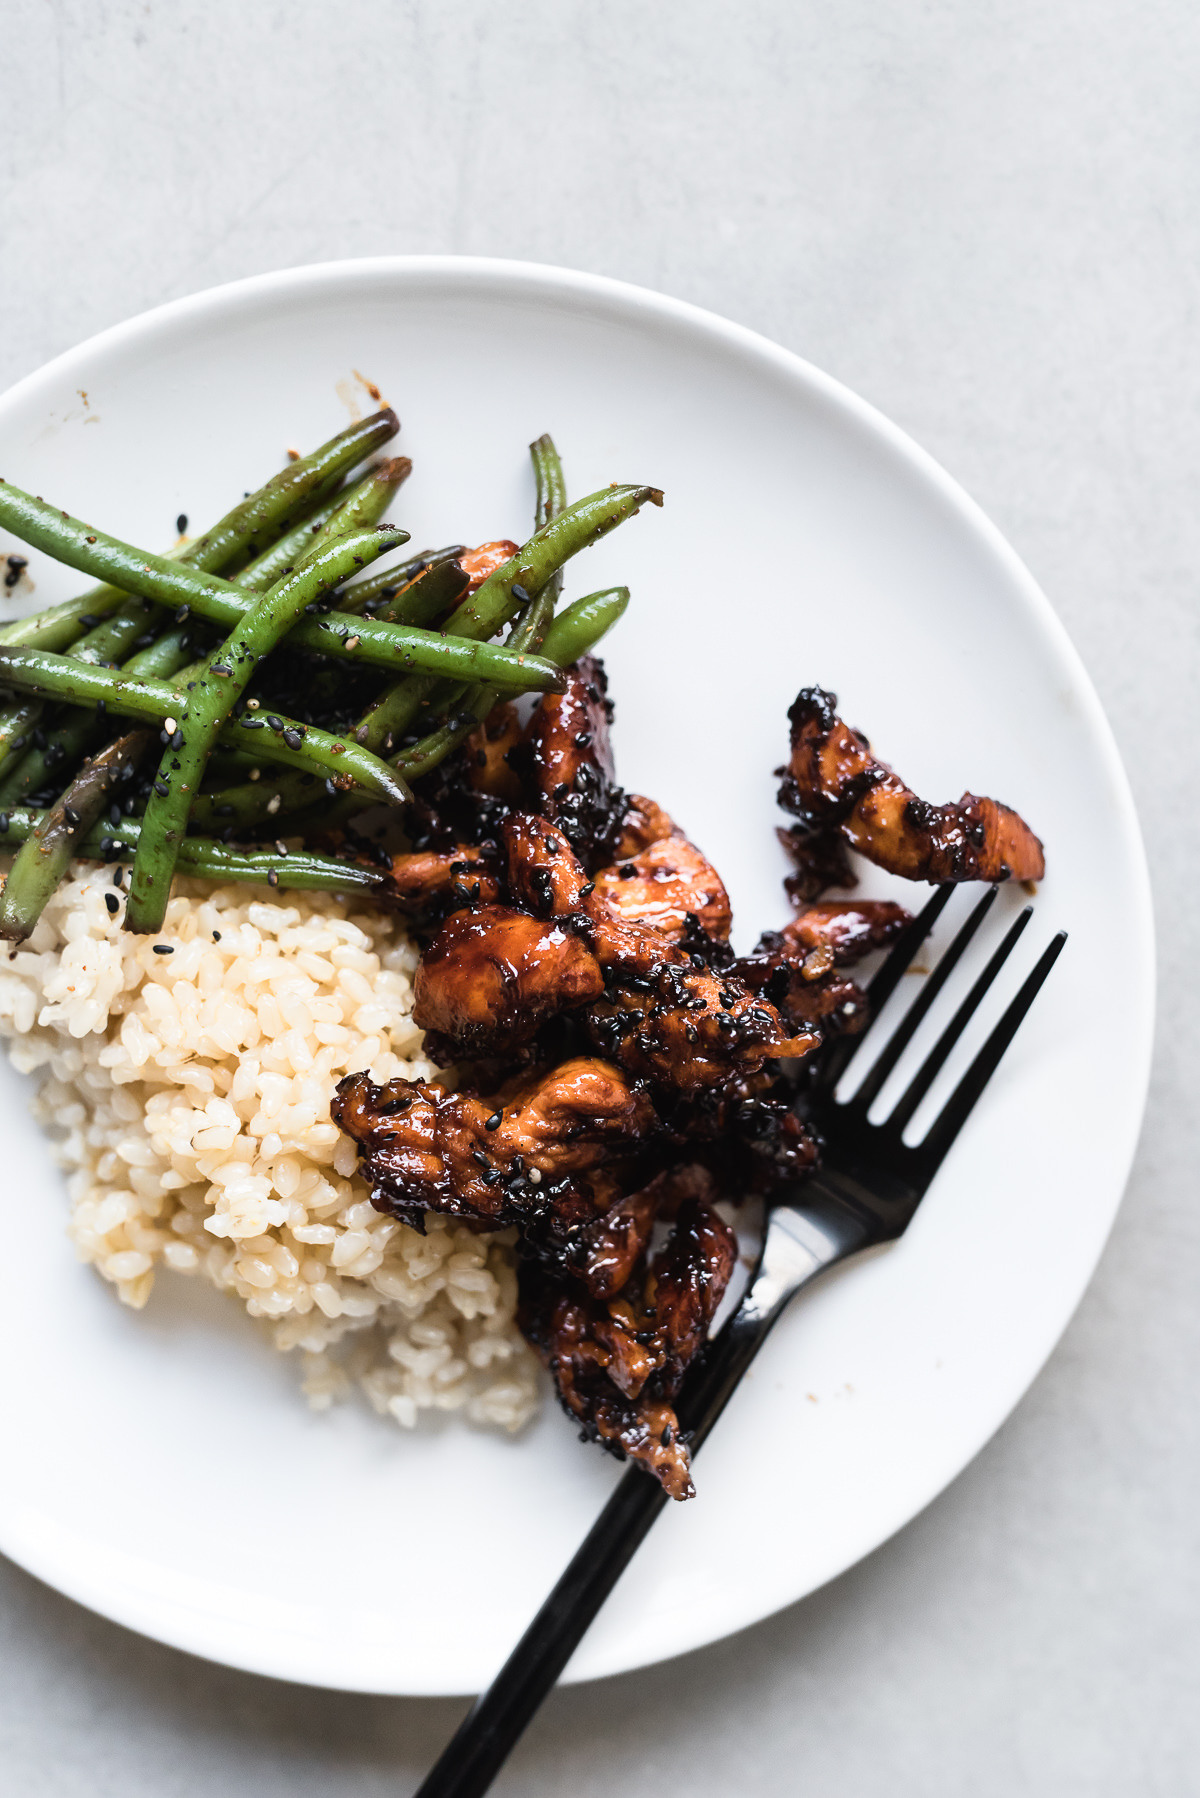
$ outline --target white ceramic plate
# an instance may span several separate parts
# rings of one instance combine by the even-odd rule
[[[636,1667],[722,1637],[812,1590],[879,1545],[947,1485],[998,1427],[1032,1381],[1079,1301],[1118,1206],[1142,1114],[1152,1023],[1152,923],[1143,855],[1125,778],[1095,694],[1045,599],[991,525],[934,462],[871,408],[790,353],[702,311],[614,282],[529,265],[434,257],[335,264],[253,279],[162,308],[91,340],[23,382],[0,401],[0,472],[117,533],[155,548],[171,540],[177,512],[207,521],[282,462],[285,445],[314,446],[368,400],[356,370],[398,407],[415,471],[394,512],[419,544],[527,535],[533,503],[526,443],[551,429],[576,497],[613,480],[651,481],[666,490],[665,510],[648,510],[569,568],[568,595],[627,580],[635,600],[609,651],[621,778],[661,800],[713,857],[733,890],[739,943],[785,918],[772,770],[786,752],[786,708],[801,684],[824,683],[921,794],[940,801],[970,787],[1017,805],[1047,842],[1049,871],[1018,961],[1022,970],[1059,925],[1072,932],[1067,952],[904,1242],[825,1282],[786,1316],[698,1464],[699,1497],[665,1515],[571,1665],[575,1680]],[[0,1311],[5,1470],[0,1486],[0,1548],[62,1592],[146,1634],[233,1666],[325,1686],[410,1695],[474,1691],[492,1675],[620,1475],[615,1463],[581,1444],[553,1404],[521,1440],[498,1440],[450,1422],[409,1437],[352,1406],[319,1418],[304,1409],[292,1368],[224,1298],[165,1274],[144,1314],[129,1313],[67,1247],[61,1184],[9,1070],[3,1086],[5,1235],[21,1257]],[[78,587],[38,559],[39,604]],[[1123,962],[1119,1029],[1104,971],[1117,944]]]

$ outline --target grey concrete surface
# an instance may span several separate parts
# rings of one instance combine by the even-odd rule
[[[271,0],[9,0],[2,12],[2,383],[94,331],[160,301],[254,271],[375,251],[489,253],[567,264],[656,286],[758,328],[848,382],[914,434],[984,505],[1046,587],[1093,674],[1126,756],[1148,840],[1161,930],[1162,1004],[1157,1074],[1138,1166],[1101,1272],[1051,1364],[1007,1427],[949,1492],[901,1536],[830,1588],[748,1633],[670,1665],[553,1697],[497,1788],[506,1794],[815,1794],[822,1798],[1182,1798],[1200,1789],[1197,1362],[1200,1249],[1195,821],[1200,432],[1200,12],[1183,0],[739,0],[608,0],[440,0]],[[462,1706],[318,1694],[232,1674],[133,1638],[4,1566],[0,1571],[0,1784],[51,1798],[201,1798],[237,1792],[355,1798],[412,1791]],[[1113,943],[1113,1031],[1121,1029],[1121,944]]]

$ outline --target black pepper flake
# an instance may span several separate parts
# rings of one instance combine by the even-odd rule
[[[174,953],[174,946],[162,943],[153,945],[153,950],[154,954],[167,955]]]
[[[115,893],[111,892],[107,892],[104,896],[107,909],[110,915],[115,916],[118,912],[120,908],[120,903]]]

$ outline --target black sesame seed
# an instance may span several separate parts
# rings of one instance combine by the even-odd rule
[[[76,808],[68,804],[64,804],[63,809],[63,813],[64,817],[69,824],[76,827],[80,821],[80,814]]]
[[[300,731],[294,728],[289,728],[283,731],[283,743],[294,752],[300,750],[303,744],[303,737]]]
[[[157,795],[164,798],[169,795],[169,785],[166,780],[159,778],[154,781],[154,790]]]
[[[279,879],[278,872],[273,868],[268,871],[267,878],[267,882],[270,886],[274,887],[278,886]]]
[[[502,1121],[502,1111],[497,1111],[485,1121],[485,1128],[489,1131],[493,1131],[498,1128]]]
[[[239,719],[240,727],[254,729],[264,727],[264,720],[255,716],[249,714],[245,714]]]
[[[221,942],[221,933],[215,929],[212,933],[212,940],[215,942]]]
[[[0,834],[5,834],[8,832],[10,821],[8,813],[0,813]]]
[[[120,903],[115,893],[109,892],[104,895],[107,911],[114,916],[117,914],[120,908]]]
[[[275,715],[269,714],[266,719],[266,723],[268,724],[272,731],[278,734],[282,732],[284,728],[282,719]]]
[[[180,513],[177,517],[176,524],[177,534],[181,536],[186,533],[188,522],[188,515],[185,513]]]
[[[177,729],[170,738],[170,745],[173,750],[178,750],[184,746],[184,737],[182,731]]]
[[[156,954],[165,955],[174,953],[174,946],[165,944],[155,944],[152,951]]]

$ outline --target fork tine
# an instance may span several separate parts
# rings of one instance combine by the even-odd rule
[[[897,985],[920,947],[929,935],[954,891],[953,885],[948,883],[938,887],[917,916],[908,924],[867,986],[866,993],[869,1004],[867,1028],[859,1035],[837,1037],[822,1049],[820,1066],[814,1083],[817,1091],[823,1093],[832,1091]]]
[[[862,1114],[868,1111],[997,898],[997,888],[993,885],[973,908],[934,970],[927,978],[920,993],[892,1035],[882,1053],[849,1103]]]
[[[1059,932],[1052,940],[979,1052],[925,1138],[914,1150],[924,1164],[924,1181],[931,1180],[1003,1057],[1067,940],[1067,932]]]
[[[887,1128],[897,1135],[901,1135],[928,1091],[1012,951],[1033,914],[1032,907],[1026,907],[1017,917],[964,1000],[917,1072],[887,1120]]]

